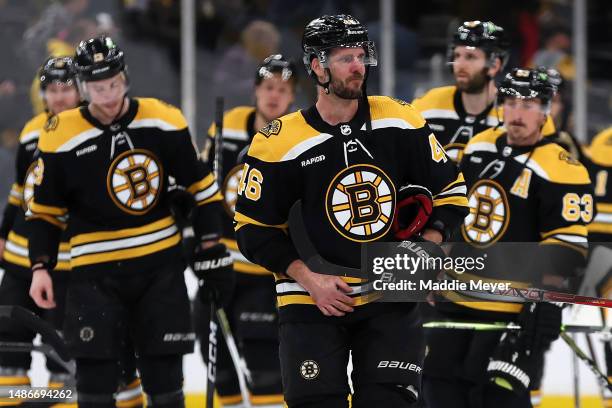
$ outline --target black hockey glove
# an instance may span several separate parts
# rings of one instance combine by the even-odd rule
[[[522,394],[527,392],[532,381],[538,373],[538,365],[540,361],[532,356],[524,347],[524,332],[508,331],[502,334],[498,345],[489,361],[487,368],[487,376],[491,382],[498,386],[512,391],[518,394]]]
[[[230,301],[233,295],[236,279],[231,256],[224,245],[219,243],[209,248],[198,251],[192,259],[191,267],[199,282],[199,288],[198,295],[201,301],[206,304],[213,301],[219,306],[226,306]]]
[[[417,282],[417,288],[425,288],[430,286],[422,286],[419,282],[436,282],[440,277],[440,273],[446,256],[441,247],[436,243],[423,239],[419,234],[398,243],[397,253],[401,255],[408,253],[408,257],[420,259],[419,266],[415,269],[406,270],[401,272],[402,276],[399,276],[400,279],[405,279]],[[422,300],[426,297],[430,290],[424,290],[412,291],[415,296]]]
[[[518,317],[518,322],[521,326],[524,339],[524,347],[528,350],[535,352],[545,351],[560,335],[562,322],[562,307],[554,303],[544,302],[538,302],[536,303],[528,303],[524,305],[522,310]]]
[[[423,186],[410,184],[400,187],[397,193],[397,201],[392,225],[393,233],[398,240],[404,240],[413,236],[423,229],[427,222],[432,212],[433,207],[432,194],[428,189]]]

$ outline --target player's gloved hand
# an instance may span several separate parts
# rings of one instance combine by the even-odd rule
[[[422,186],[409,184],[399,188],[397,194],[397,201],[392,225],[393,233],[398,240],[402,240],[407,239],[417,234],[426,224],[432,212],[433,207],[432,194],[428,189]]]
[[[232,297],[236,281],[232,258],[224,244],[219,243],[205,249],[201,249],[196,252],[192,260],[191,267],[199,281],[199,287],[198,296],[203,303],[209,303],[213,301],[219,306],[226,306]]]
[[[500,341],[489,361],[486,374],[490,381],[496,385],[514,392],[520,394],[528,392],[529,386],[534,376],[538,369],[538,362],[524,346],[524,333],[521,331],[507,331],[500,336]]]
[[[412,301],[425,301],[430,293],[430,286],[422,286],[436,281],[441,278],[441,270],[445,256],[446,256],[441,247],[436,243],[426,240],[419,235],[416,235],[397,243],[396,253],[401,256],[407,256],[415,259],[415,262],[410,260],[412,266],[418,265],[415,269],[393,271],[394,276],[396,281],[406,280],[416,282],[416,290],[410,291]]]
[[[518,317],[518,322],[522,328],[525,348],[534,352],[543,351],[547,349],[553,341],[554,341],[560,336],[562,321],[562,307],[554,303],[544,302],[539,302],[535,303],[528,303],[524,305],[522,310]]]

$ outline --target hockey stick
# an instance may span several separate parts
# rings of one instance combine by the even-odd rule
[[[43,353],[64,368],[73,376],[75,372],[75,368],[70,356],[67,346],[55,329],[48,323],[32,312],[20,306],[8,305],[10,306],[0,306],[0,318],[10,319],[21,324],[30,330],[41,335],[43,344],[38,346],[28,343],[24,343],[4,342],[0,343],[0,348],[9,351],[17,351],[21,352],[36,351]]]
[[[507,330],[520,330],[521,326],[511,322],[510,323],[502,322],[479,322],[457,321],[433,321],[422,324],[424,328],[447,329],[460,329],[484,331]],[[561,325],[561,331],[568,333],[600,333],[606,335],[612,334],[612,328],[604,326],[571,325],[570,325]]]
[[[597,366],[596,362],[583,352],[569,334],[569,332],[581,332],[585,333],[594,332],[610,332],[610,328],[593,326],[586,326],[562,325],[560,336],[580,360],[586,363],[586,364],[596,377],[599,383],[612,391],[612,384]],[[475,322],[437,321],[422,324],[424,328],[448,329],[464,329],[468,330],[485,331],[521,330],[521,326],[514,323],[495,322],[491,323]]]
[[[218,353],[217,332],[217,325],[215,321],[215,313],[216,309],[215,302],[211,300],[210,307],[209,334],[208,337],[208,353],[207,376],[206,401],[206,408],[214,408],[214,396],[216,377],[216,361]]]
[[[217,307],[213,301],[211,305],[210,330],[213,331],[213,324],[217,329],[217,323],[214,321],[216,317],[218,323],[221,328],[221,333],[226,344],[235,369],[239,384],[240,391],[243,401],[243,405],[247,408],[251,407],[249,394],[247,386],[247,380],[252,386],[252,379],[250,373],[246,367],[246,362],[242,357],[236,345],[226,313],[222,307]],[[215,138],[213,170],[217,182],[222,184],[223,170],[223,124],[224,102],[223,97],[217,97],[216,101],[215,116]],[[207,401],[213,397],[208,395],[211,388],[210,394],[214,394],[215,383],[209,381],[207,391]],[[207,407],[212,407],[208,402]],[[209,342],[209,348],[212,346]]]
[[[210,304],[208,358],[206,408],[214,408],[214,395],[216,375],[216,360],[218,348],[217,339],[217,324],[215,320],[217,309],[214,299]],[[213,172],[218,184],[221,182],[222,172],[222,155],[223,133],[223,121],[224,101],[223,97],[217,97],[215,107],[215,139],[213,168]]]
[[[315,248],[307,233],[301,214],[301,202],[297,201],[290,211],[289,219],[290,233],[293,242],[300,257],[310,269],[319,273],[338,276],[350,276],[363,278],[364,274],[360,269],[338,265],[332,263],[324,259],[321,255],[317,253]],[[476,293],[501,296],[512,298],[521,299],[527,302],[543,301],[572,304],[580,304],[599,307],[612,308],[612,300],[610,299],[576,295],[567,293],[559,292],[536,288],[520,288],[510,287],[507,289],[501,289],[483,290],[471,289],[465,293]]]

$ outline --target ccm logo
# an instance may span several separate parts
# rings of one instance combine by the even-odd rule
[[[173,342],[190,341],[194,341],[196,337],[194,333],[166,333],[163,337],[163,341],[166,342]]]
[[[397,368],[405,370],[413,371],[417,373],[421,373],[422,369],[421,367],[415,364],[401,361],[395,361],[383,360],[379,362],[377,369],[378,368]]]

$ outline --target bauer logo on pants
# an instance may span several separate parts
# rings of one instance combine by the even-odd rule
[[[335,230],[348,239],[359,242],[367,242],[375,240],[385,235],[391,226],[395,207],[395,188],[389,177],[379,168],[372,165],[360,164],[351,166],[343,170],[333,179],[328,188],[326,199],[326,210],[328,218]]]
[[[109,194],[116,205],[125,212],[136,215],[144,214],[154,207],[161,192],[163,172],[160,162],[154,154],[145,150],[135,149],[123,153],[114,160],[109,169],[107,179],[107,186]]]
[[[320,369],[318,363],[312,360],[305,360],[300,367],[300,373],[304,379],[308,380],[312,380],[316,378],[320,373]]]

